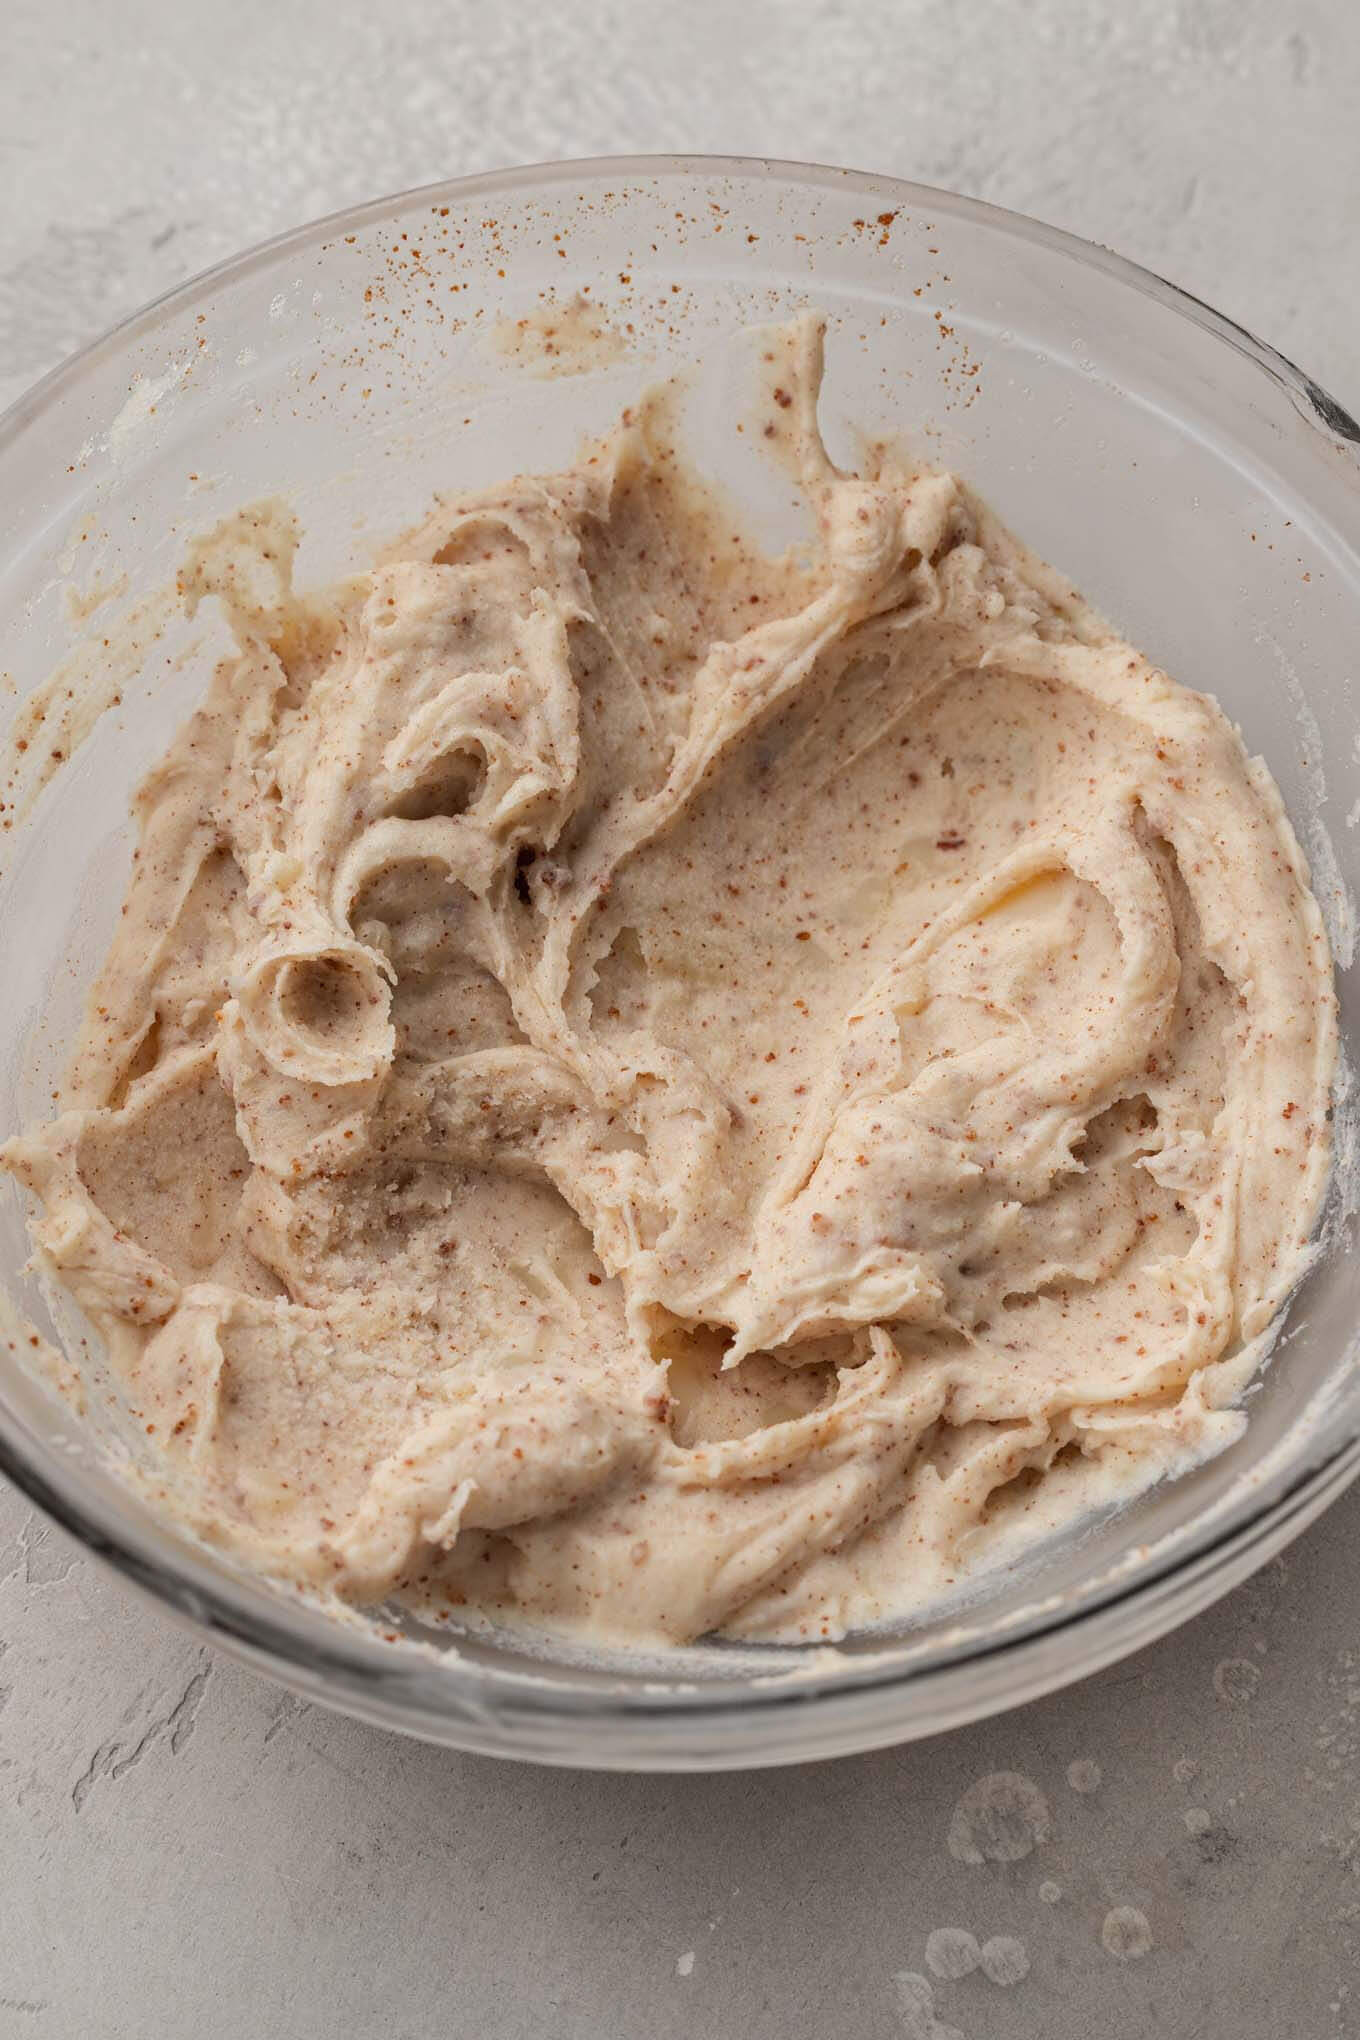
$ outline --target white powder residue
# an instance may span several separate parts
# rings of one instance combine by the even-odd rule
[[[174,392],[189,372],[191,360],[187,358],[179,362],[172,362],[159,377],[139,377],[111,423],[104,444],[111,457],[116,461],[122,457],[132,440],[157,411],[158,406]]]
[[[935,2016],[933,1988],[928,1978],[919,1972],[904,1971],[897,1974],[894,1979],[902,2031],[907,2040],[966,2040],[959,2029],[941,2022]]]
[[[1066,1775],[1069,1788],[1080,1794],[1090,1794],[1096,1792],[1102,1783],[1103,1775],[1100,1765],[1091,1758],[1076,1759],[1068,1766]]]
[[[993,1984],[1003,1987],[1011,1987],[1022,1981],[1029,1974],[1030,1964],[1028,1953],[1024,1943],[1012,1936],[993,1936],[983,1944],[980,1953],[980,1965],[984,1974]]]
[[[1109,1954],[1122,1961],[1140,1959],[1149,1952],[1153,1944],[1150,1926],[1146,1917],[1139,1909],[1129,1906],[1117,1906],[1107,1912],[1101,1931],[1101,1942]]]
[[[694,1950],[689,1950],[682,1953],[678,1958],[676,1964],[676,1974],[681,1977],[689,1977],[692,1973],[695,1965],[696,1955]]]
[[[1214,1690],[1219,1700],[1228,1706],[1243,1706],[1253,1699],[1259,1687],[1261,1675],[1259,1667],[1246,1659],[1236,1658],[1220,1661],[1213,1673]]]
[[[1179,1785],[1188,1786],[1197,1779],[1200,1769],[1199,1761],[1183,1756],[1174,1763],[1172,1771],[1174,1781]]]
[[[1062,1897],[1062,1889],[1056,1882],[1050,1879],[1045,1879],[1039,1884],[1037,1894],[1041,1902],[1050,1906],[1058,1904]]]
[[[956,1982],[978,1968],[982,1958],[978,1941],[970,1931],[956,1927],[935,1928],[927,1938],[925,1956],[927,1966],[937,1978]]]
[[[1048,1840],[1052,1831],[1051,1813],[1045,1795],[1033,1781],[1017,1772],[999,1772],[983,1776],[962,1796],[953,1813],[947,1839],[950,1854],[958,1861],[971,1864],[1016,1862],[1030,1855],[1036,1846]]]
[[[1313,890],[1323,917],[1335,961],[1341,969],[1348,969],[1355,958],[1356,930],[1355,906],[1320,811],[1328,801],[1322,734],[1301,679],[1273,634],[1263,630],[1257,633],[1258,641],[1269,645],[1294,714],[1298,734],[1300,763],[1307,781],[1308,810],[1292,817],[1308,858]]]
[[[1182,1816],[1183,1823],[1188,1833],[1193,1836],[1199,1836],[1208,1833],[1213,1825],[1212,1816],[1207,1809],[1200,1807],[1193,1807],[1186,1810]]]

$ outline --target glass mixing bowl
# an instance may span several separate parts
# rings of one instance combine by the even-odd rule
[[[830,320],[824,416],[834,452],[857,429],[905,436],[928,457],[957,467],[1136,641],[1185,682],[1215,693],[1274,771],[1309,855],[1337,955],[1345,1040],[1360,1023],[1348,890],[1360,864],[1360,752],[1353,684],[1360,633],[1360,430],[1302,373],[1214,311],[1099,248],[967,199],[868,175],[763,162],[648,159],[566,164],[456,182],[381,201],[287,235],[178,289],[48,376],[0,422],[0,611],[5,679],[16,709],[66,661],[40,740],[23,753],[0,833],[0,1130],[40,1116],[125,888],[128,794],[204,684],[215,626],[169,619],[148,594],[172,580],[188,540],[240,502],[279,493],[302,517],[301,581],[340,575],[423,510],[432,494],[564,460],[659,368],[699,358],[698,449],[722,463],[738,328],[814,305]],[[906,1631],[854,1639],[834,1654],[700,1645],[666,1659],[535,1646],[490,1630],[431,1639],[407,1621],[341,1622],[198,1545],[147,1506],[118,1470],[137,1445],[97,1378],[84,1421],[25,1362],[28,1323],[69,1348],[80,1327],[30,1273],[20,1195],[0,1190],[0,1269],[9,1298],[0,1355],[0,1466],[94,1552],[225,1647],[309,1697],[407,1732],[475,1750],[584,1765],[678,1769],[790,1762],[916,1737],[1037,1696],[1148,1642],[1238,1583],[1323,1509],[1360,1465],[1360,1378],[1354,1365],[1360,1284],[1349,1170],[1341,1168],[1326,1211],[1323,1253],[1294,1300],[1278,1353],[1253,1391],[1246,1435],[1220,1458],[1047,1546]],[[552,351],[546,328],[582,292],[604,339]],[[1340,1146],[1351,1142],[1345,1085],[1336,1099]]]

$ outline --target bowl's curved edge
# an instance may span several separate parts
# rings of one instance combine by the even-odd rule
[[[847,187],[891,198],[902,206],[950,211],[1096,266],[1216,334],[1306,400],[1309,414],[1332,436],[1360,446],[1360,426],[1334,397],[1275,347],[1183,287],[1107,247],[1027,215],[969,195],[875,171],[793,159],[698,153],[564,158],[429,182],[312,218],[203,269],[151,299],[45,373],[0,413],[0,447],[86,366],[132,341],[157,317],[199,298],[205,288],[234,281],[284,254],[311,246],[341,230],[372,223],[410,206],[450,198],[466,198],[589,177],[760,176],[830,189]]]
[[[1120,1658],[1208,1606],[1293,1539],[1360,1473],[1360,1439],[1351,1439],[1276,1494],[1268,1509],[1231,1523],[1187,1560],[1170,1555],[1099,1598],[1012,1632],[943,1664],[827,1672],[726,1697],[722,1688],[680,1693],[643,1691],[591,1701],[609,1747],[552,1747],[549,1710],[510,1695],[519,1682],[463,1662],[461,1695],[445,1694],[439,1713],[411,1706],[372,1642],[337,1631],[334,1650],[301,1652],[284,1621],[187,1564],[181,1578],[53,1484],[40,1460],[13,1438],[0,1437],[0,1473],[97,1558],[178,1620],[306,1697],[382,1726],[478,1752],[594,1768],[676,1770],[764,1765],[882,1746],[1020,1705]],[[574,159],[433,182],[318,217],[205,269],[149,302],[46,373],[0,415],[0,449],[12,441],[94,364],[117,354],[203,294],[347,229],[384,220],[413,205],[596,177],[762,177],[819,188],[849,188],[918,209],[935,208],[1052,249],[1152,297],[1250,359],[1289,394],[1300,413],[1332,447],[1360,448],[1360,423],[1282,353],[1186,290],[1100,245],[992,203],[878,173],[779,159],[713,155],[644,155]],[[885,1703],[909,1686],[920,1693],[932,1679],[939,1689],[936,1707],[906,1722]],[[1049,1645],[1081,1627],[1085,1648],[1055,1665]],[[1004,1661],[1010,1675],[984,1692],[979,1674]],[[1172,1580],[1184,1589],[1174,1609],[1163,1605]]]

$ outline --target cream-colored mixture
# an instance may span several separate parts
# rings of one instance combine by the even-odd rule
[[[199,548],[188,582],[225,600],[240,647],[138,795],[136,868],[57,1117],[3,1152],[41,1201],[39,1250],[92,1320],[197,1529],[275,1572],[362,1604],[396,1595],[632,1639],[821,1637],[900,1612],[975,1572],[1016,1533],[1125,1492],[1237,1433],[1233,1407],[1305,1254],[1326,1174],[1335,1013],[1325,934],[1275,788],[1214,704],[1152,666],[1008,535],[955,478],[874,456],[859,476],[832,467],[816,432],[820,337],[809,323],[765,338],[770,452],[797,465],[819,535],[807,558],[766,559],[681,466],[668,395],[651,396],[572,470],[449,501],[369,572],[315,600],[291,592],[291,531],[279,513],[242,514]]]

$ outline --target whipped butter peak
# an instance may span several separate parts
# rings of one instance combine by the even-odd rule
[[[1278,793],[1215,704],[1151,665],[1002,528],[957,479],[874,454],[861,475],[833,468],[816,431],[821,335],[807,322],[763,336],[770,449],[798,472],[817,536],[803,555],[768,559],[682,463],[669,394],[647,396],[571,470],[448,499],[368,571],[314,599],[293,591],[294,530],[279,510],[241,512],[196,548],[187,585],[225,605],[237,648],[137,796],[133,878],[55,1119],[8,1144],[2,1159],[38,1197],[37,1247],[107,1341],[115,1371],[194,1528],[275,1574],[357,1604],[464,1605],[604,1637],[680,1641],[709,1632],[801,1641],[902,1614],[984,1568],[990,1555],[1227,1443],[1272,1320],[1301,1271],[1328,1167],[1335,1010],[1323,927]]]

